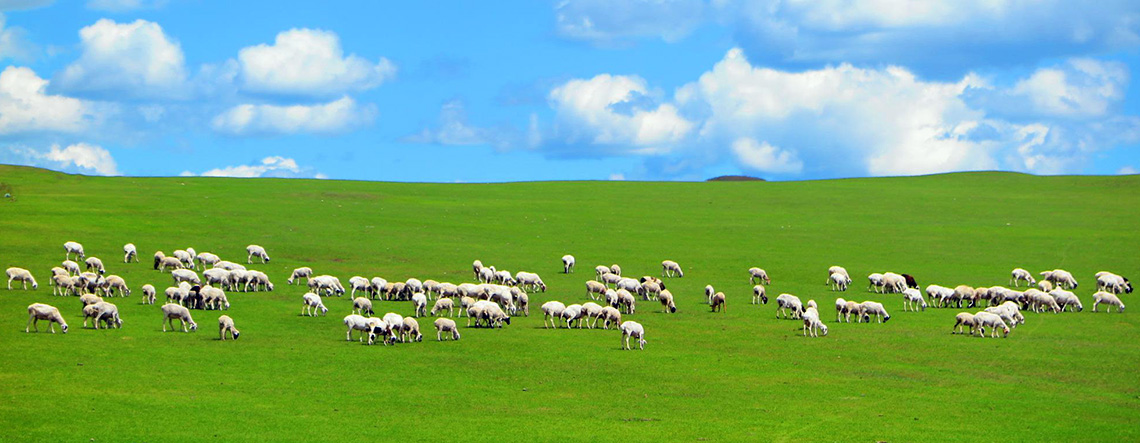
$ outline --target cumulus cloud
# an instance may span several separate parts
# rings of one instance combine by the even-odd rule
[[[87,4],[87,8],[94,10],[116,13],[132,12],[134,11],[159,8],[167,4],[166,0],[88,0]]]
[[[648,103],[650,92],[644,80],[639,77],[603,74],[587,80],[573,79],[555,88],[549,94],[550,104],[557,114],[558,121],[557,134],[569,143],[581,143],[606,146],[635,153],[664,153],[689,133],[694,125],[678,114],[676,107],[669,103],[657,104]]]
[[[434,144],[458,146],[477,145],[490,145],[502,148],[508,147],[514,143],[518,137],[510,127],[486,128],[472,125],[469,121],[464,103],[459,100],[452,100],[442,105],[440,113],[438,126],[434,128],[426,128],[419,132],[402,138],[401,141],[408,143]]]
[[[1009,91],[1009,95],[1024,98],[1029,106],[1025,108],[1049,115],[1069,117],[1099,117],[1108,113],[1111,106],[1124,99],[1125,88],[1130,78],[1125,64],[1114,62],[1104,62],[1092,59],[1074,59],[1067,62],[1064,66],[1038,69],[1030,76],[1017,82]]]
[[[130,23],[118,23],[109,19],[101,19],[94,24],[83,28],[80,32],[82,55],[59,74],[58,83],[64,90],[97,96],[125,96],[135,98],[183,98],[189,93],[186,82],[187,77],[183,53],[179,44],[167,36],[158,24],[140,19]]]
[[[687,35],[701,23],[706,8],[702,0],[634,0],[622,1],[600,0],[564,0],[556,5],[556,20],[559,33],[563,36],[572,39],[589,41],[598,44],[609,44],[620,43],[626,39],[641,37],[651,37],[660,38],[666,41],[675,41]]]
[[[100,146],[83,143],[76,143],[63,148],[57,144],[52,146],[46,151],[17,146],[9,146],[5,148],[0,148],[0,159],[8,163],[42,167],[70,172],[103,175],[119,175],[117,165],[110,152]]]
[[[264,44],[243,48],[239,53],[238,60],[242,85],[248,91],[260,93],[327,97],[374,88],[395,75],[397,66],[382,56],[376,63],[354,54],[345,55],[338,36],[334,32],[311,29],[292,29],[278,34],[273,45]]]
[[[43,131],[75,132],[87,128],[96,115],[87,102],[74,98],[57,95],[49,95],[44,92],[50,82],[41,78],[31,69],[24,67],[8,66],[0,75],[0,134],[7,134]]]
[[[237,177],[244,178],[265,177],[288,178],[328,178],[323,174],[316,172],[311,168],[299,166],[295,159],[278,156],[268,156],[253,164],[230,166],[212,169],[199,174],[205,177]],[[185,170],[180,176],[190,176],[199,175]]]
[[[330,134],[339,133],[373,122],[377,112],[374,106],[357,104],[351,97],[345,96],[337,100],[325,104],[309,105],[296,105],[244,104],[236,106],[215,117],[212,123],[213,129],[218,132],[234,135],[272,135],[306,133]]]
[[[732,143],[732,149],[739,163],[749,169],[764,172],[780,174],[796,174],[802,172],[803,164],[794,151],[782,150],[771,145],[766,142],[760,143],[753,139],[745,137],[739,139]]]

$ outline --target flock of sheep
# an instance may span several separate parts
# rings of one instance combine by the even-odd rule
[[[548,290],[540,275],[523,271],[513,273],[476,261],[472,262],[473,282],[453,283],[411,278],[403,282],[390,282],[380,277],[352,276],[347,289],[335,275],[315,275],[310,267],[295,268],[287,282],[290,286],[304,279],[310,291],[302,296],[302,316],[315,316],[329,313],[322,298],[350,294],[353,312],[342,319],[350,342],[355,331],[360,342],[389,344],[423,340],[417,317],[445,315],[433,321],[438,340],[462,338],[454,316],[467,316],[467,326],[494,328],[510,324],[512,315],[530,316],[530,294]],[[1011,272],[1010,285],[1014,288],[928,285],[922,293],[914,276],[889,272],[868,275],[868,291],[902,294],[904,310],[920,311],[930,307],[974,308],[984,301],[987,307],[975,313],[963,312],[956,315],[952,333],[997,337],[999,329],[1004,336],[1026,319],[1021,311],[1046,312],[1082,311],[1081,300],[1072,291],[1079,285],[1071,273],[1060,269],[1040,272],[1041,280],[1019,267]],[[621,316],[635,314],[637,300],[659,302],[666,313],[678,312],[675,300],[662,278],[685,277],[681,266],[672,260],[662,261],[661,276],[625,277],[619,265],[595,267],[594,279],[585,282],[587,302],[568,304],[552,300],[541,304],[545,327],[592,328],[616,329],[622,333],[622,349],[631,349],[631,338],[642,350],[646,344],[644,327],[636,321],[623,321]],[[189,247],[167,256],[161,251],[154,253],[153,269],[170,274],[174,284],[164,291],[166,302],[161,308],[164,330],[197,331],[191,310],[229,310],[230,304],[226,292],[272,291],[275,287],[266,274]],[[130,296],[131,290],[121,276],[108,275],[101,259],[86,256],[82,244],[67,241],[65,261],[51,270],[52,295],[80,297],[85,328],[91,319],[95,327],[118,328],[124,325],[117,306],[104,298]],[[801,320],[803,336],[828,335],[828,327],[821,319],[815,299],[804,303],[795,295],[784,293],[776,297],[776,317]],[[838,298],[835,304],[837,322],[886,322],[892,318],[882,303],[874,301],[855,302]],[[1109,272],[1098,272],[1092,312],[1102,304],[1123,312],[1125,307],[1118,294],[1133,292],[1129,279]],[[26,332],[38,331],[38,320],[48,321],[51,333],[57,323],[65,334],[69,328],[58,308],[42,303],[29,305]],[[768,304],[767,288],[772,283],[765,269],[749,268],[749,282],[753,285],[752,304]],[[412,302],[414,318],[391,312],[378,317],[372,308],[374,299]],[[831,266],[826,283],[835,291],[846,291],[853,281],[843,267]],[[14,281],[37,290],[38,284],[29,270],[13,267],[6,270],[9,291]],[[705,298],[712,312],[725,312],[727,296],[710,285],[705,287]],[[241,335],[232,318],[223,314],[219,319],[219,337],[236,339]],[[248,245],[247,264],[270,261],[267,251],[259,245]],[[142,285],[143,304],[155,304],[157,292],[153,284]],[[137,248],[131,243],[123,247],[125,263],[138,262]],[[577,264],[573,255],[562,256],[563,273],[573,273]]]

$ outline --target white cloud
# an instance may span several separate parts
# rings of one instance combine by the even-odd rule
[[[615,181],[622,181],[626,180],[626,178],[624,174],[620,173],[613,173],[608,176],[608,180]]]
[[[1106,115],[1113,104],[1120,102],[1124,96],[1129,77],[1126,66],[1122,63],[1097,61],[1093,59],[1074,59],[1067,62],[1064,67],[1040,68],[1030,76],[1017,82],[1009,91],[1010,95],[1027,99],[1027,108],[1042,114],[1071,117],[1094,117]]]
[[[739,139],[732,143],[732,149],[738,161],[745,167],[757,171],[780,174],[799,174],[803,168],[803,164],[794,151],[782,150],[771,145],[766,142],[760,143],[753,139],[745,137]]]
[[[117,13],[130,12],[140,10],[160,8],[166,4],[166,0],[88,0],[87,5],[88,9]]]
[[[262,159],[255,164],[230,166],[212,169],[199,174],[206,177],[238,177],[242,178],[265,177],[290,178],[327,178],[325,174],[318,173],[307,167],[299,166],[295,159],[278,156],[270,156]],[[183,171],[180,176],[192,176],[197,175],[189,171]]]
[[[140,19],[130,23],[117,23],[108,19],[101,19],[94,24],[80,29],[82,53],[79,59],[65,68],[58,78],[61,87],[65,90],[104,96],[112,95],[139,98],[181,98],[188,94],[183,53],[178,43],[169,38],[158,24]]]
[[[657,37],[667,41],[675,41],[689,34],[702,21],[705,8],[702,0],[632,0],[626,1],[596,0],[564,0],[556,5],[556,19],[559,33],[567,38],[590,41],[599,44],[611,44],[623,39],[639,37]]]
[[[615,149],[644,154],[668,152],[674,144],[685,137],[693,127],[692,123],[679,115],[676,107],[670,104],[648,105],[642,103],[648,96],[649,92],[644,80],[635,76],[614,76],[604,73],[588,80],[574,79],[553,89],[549,95],[550,102],[558,116],[560,133],[571,143],[583,141],[590,144],[611,146]]]
[[[116,163],[109,151],[99,146],[85,143],[76,143],[63,148],[58,145],[53,145],[46,151],[14,146],[10,146],[0,149],[0,159],[10,163],[42,167],[72,172],[102,175],[119,175]]]
[[[18,27],[6,26],[6,18],[4,14],[0,13],[0,61],[7,58],[23,60],[28,60],[34,58],[35,45],[28,41],[25,29]]]
[[[338,36],[334,32],[309,29],[292,29],[278,34],[273,45],[260,45],[243,48],[238,55],[242,85],[247,91],[274,94],[320,96],[325,97],[374,88],[395,75],[396,66],[386,58],[381,58],[375,63],[354,54],[345,56]]]
[[[360,106],[348,95],[337,100],[323,104],[311,105],[292,105],[286,106],[263,104],[244,104],[236,106],[215,117],[212,124],[215,131],[235,135],[265,135],[307,133],[340,133],[370,123],[376,116],[375,106]]]
[[[1132,175],[1140,173],[1136,168],[1130,165],[1125,166],[1120,168],[1117,172],[1118,175]]]
[[[94,114],[89,104],[81,100],[63,96],[46,94],[45,90],[49,82],[39,77],[31,69],[24,67],[8,66],[0,75],[0,134],[7,134],[38,131],[51,131],[74,132],[87,128],[94,118]]]
[[[460,146],[473,145],[490,145],[502,148],[506,147],[513,143],[516,138],[509,128],[503,128],[491,129],[474,126],[469,123],[465,106],[463,102],[458,100],[453,100],[444,104],[441,108],[438,127],[432,129],[426,128],[420,132],[405,137],[401,140],[408,143],[419,143]]]

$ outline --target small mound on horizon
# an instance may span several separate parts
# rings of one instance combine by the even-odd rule
[[[730,181],[766,181],[765,179],[756,177],[740,175],[723,175],[705,180],[709,182]]]

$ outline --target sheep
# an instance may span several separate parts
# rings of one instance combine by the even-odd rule
[[[600,296],[604,296],[604,294],[607,289],[606,285],[597,281],[593,280],[586,281],[586,292],[587,296],[594,300],[598,300]]]
[[[343,322],[347,329],[346,334],[346,341],[351,341],[352,333],[354,331],[362,331],[358,336],[358,341],[363,342],[365,333],[372,333],[374,321],[357,314],[351,314],[344,317]]]
[[[628,291],[624,289],[618,289],[616,293],[618,300],[619,305],[625,308],[625,314],[633,314],[635,311],[635,304],[636,300],[634,296]]]
[[[871,317],[876,317],[878,323],[887,323],[891,318],[881,303],[870,301],[865,301],[860,304],[859,315],[857,318],[857,322],[863,321],[870,322]]]
[[[403,322],[403,327],[401,331],[401,341],[405,342],[414,341],[421,342],[423,337],[420,331],[420,327],[418,321],[412,317],[404,317]]]
[[[204,270],[202,275],[204,276],[207,284],[226,288],[227,289],[232,290],[234,286],[230,278],[231,272],[218,268],[213,268]]]
[[[446,310],[447,312],[447,316],[449,317],[453,316],[454,312],[454,304],[452,299],[448,298],[438,298],[435,302],[430,312],[430,315],[435,316],[440,313]]]
[[[1099,304],[1104,304],[1117,307],[1117,313],[1123,313],[1125,306],[1120,299],[1116,295],[1109,292],[1099,291],[1093,294],[1094,302],[1092,312],[1098,312],[1097,308]],[[1110,308],[1106,308],[1106,312],[1111,312]]]
[[[1027,286],[1034,285],[1037,283],[1030,272],[1022,268],[1016,268],[1011,271],[1010,285],[1016,287],[1023,281],[1027,283]]]
[[[449,332],[452,340],[459,340],[461,336],[455,321],[449,318],[438,318],[433,323],[437,331],[437,341],[443,341],[442,336],[443,338],[445,332]]]
[[[818,310],[813,307],[806,309],[802,317],[803,323],[803,328],[804,336],[807,337],[810,330],[811,337],[818,337],[818,331],[822,331],[824,336],[828,336],[828,326],[826,325],[820,320]]]
[[[344,288],[341,284],[338,278],[330,275],[322,275],[309,279],[308,284],[310,292],[321,293],[326,293],[330,295],[342,296],[345,292]]]
[[[310,292],[303,295],[303,306],[301,314],[309,316],[316,316],[317,311],[319,310],[321,314],[327,315],[328,309],[323,304],[321,297],[317,294]]]
[[[204,267],[208,265],[213,266],[217,265],[221,260],[219,256],[215,254],[208,252],[203,252],[195,255],[194,258],[198,263]]]
[[[514,278],[518,287],[528,290],[545,292],[547,288],[539,275],[534,273],[520,271],[516,273]]]
[[[593,302],[586,302],[581,305],[582,314],[581,315],[582,319],[586,324],[588,328],[593,329],[596,325],[598,316],[602,313],[603,307]]]
[[[413,305],[415,309],[415,316],[418,317],[422,316],[427,315],[427,298],[425,294],[421,292],[416,292],[418,293],[413,294],[411,298]]]
[[[154,286],[150,284],[145,284],[142,286],[143,302],[145,304],[155,304],[156,294],[156,290]]]
[[[663,291],[666,291],[658,283],[651,281],[647,281],[641,284],[641,295],[647,300],[654,298],[658,295]]]
[[[631,293],[642,293],[642,285],[638,280],[630,278],[622,278],[616,285],[615,289],[620,290],[625,290]]]
[[[240,270],[246,270],[247,268],[243,265],[227,261],[219,261],[212,266],[215,268],[219,268],[224,269],[229,271]]]
[[[551,326],[556,329],[558,328],[555,319],[560,319],[564,310],[566,309],[566,305],[558,301],[549,301],[540,306],[544,314],[544,328],[547,328],[547,321],[549,320]]]
[[[132,243],[128,243],[123,246],[124,256],[124,263],[129,263],[133,258],[135,262],[138,262],[137,255],[137,250],[136,246]]]
[[[828,277],[825,281],[825,285],[831,284],[833,280],[831,276],[834,274],[839,274],[848,278],[846,278],[849,284],[851,280],[848,273],[846,269],[840,266],[831,266],[828,270]]]
[[[605,274],[601,276],[601,281],[607,285],[612,285],[616,286],[617,283],[623,280],[623,277],[619,276],[620,275],[609,273],[611,274]]]
[[[622,313],[617,308],[610,306],[604,306],[595,318],[595,326],[598,320],[603,321],[603,328],[608,330],[611,324],[615,326],[620,325]]]
[[[291,275],[287,281],[287,284],[292,285],[296,281],[302,278],[306,279],[307,283],[312,276],[313,272],[312,268],[308,267],[300,267],[294,269]]]
[[[717,312],[718,310],[722,312],[726,312],[726,298],[724,292],[716,292],[711,299],[711,312]]]
[[[79,288],[90,292],[94,292],[103,286],[105,279],[97,274],[88,272],[85,272],[77,276],[76,283]]]
[[[575,321],[577,321],[579,330],[581,329],[583,320],[585,313],[581,304],[572,304],[567,306],[562,312],[561,317],[566,323],[568,329],[572,328]]]
[[[790,318],[800,319],[804,308],[799,298],[791,294],[784,293],[779,295],[776,299],[777,305],[778,306],[776,318],[789,318],[788,314],[785,310],[790,311]]]
[[[1098,273],[1097,280],[1097,289],[1103,291],[1110,292],[1115,294],[1126,293],[1132,293],[1133,289],[1131,283],[1125,277],[1110,273],[1104,273],[1102,270],[1102,273]]]
[[[621,276],[622,272],[622,268],[617,264],[612,264],[609,269],[610,269],[610,273],[615,274],[613,275]]]
[[[371,282],[367,278],[360,276],[354,276],[349,279],[349,284],[351,288],[350,296],[355,298],[355,292],[358,290],[363,291],[361,292],[369,291],[371,287]]]
[[[1037,283],[1037,289],[1038,289],[1044,292],[1049,292],[1055,289],[1051,281],[1046,280],[1042,280]]]
[[[1052,297],[1045,293],[1035,288],[1029,288],[1025,293],[1027,302],[1032,310],[1038,313],[1045,309],[1051,309],[1056,313],[1060,313],[1060,307]]]
[[[958,309],[962,307],[961,304],[962,300],[974,300],[976,293],[975,288],[967,285],[960,285],[955,287],[950,299],[945,301],[956,301]],[[944,307],[947,303],[942,303]]]
[[[674,298],[670,291],[666,290],[661,290],[657,296],[658,300],[665,309],[665,312],[670,313],[675,313],[677,310],[674,300]]]
[[[390,312],[382,316],[382,321],[387,324],[388,328],[393,339],[397,338],[402,332],[405,326],[404,321],[404,317],[396,313]]]
[[[712,297],[716,292],[715,288],[711,285],[706,285],[704,289],[704,295],[706,296],[706,300],[707,304],[711,305],[712,301]]]
[[[838,273],[834,273],[830,275],[829,279],[831,283],[831,287],[833,291],[839,291],[841,292],[846,291],[851,281],[850,277],[845,274]]]
[[[395,343],[397,331],[403,329],[402,322],[398,330],[393,330],[392,326],[378,317],[365,318],[369,323],[366,328],[368,335],[367,345],[374,345],[377,337],[382,337],[382,344],[386,346]]]
[[[1072,309],[1078,312],[1082,311],[1083,307],[1079,298],[1072,292],[1058,288],[1049,291],[1049,295],[1053,297],[1061,308],[1062,312],[1068,307],[1072,307]]]
[[[46,304],[38,303],[34,303],[28,306],[29,319],[25,329],[26,333],[30,332],[29,328],[34,328],[38,334],[38,320],[49,320],[49,329],[51,333],[55,334],[54,324],[59,323],[62,333],[66,334],[68,331],[68,325],[57,308]]]
[[[617,295],[616,291],[609,289],[607,289],[605,293],[604,298],[605,304],[611,306],[615,307],[619,307],[620,301],[619,297]]]
[[[160,265],[162,261],[166,259],[166,255],[161,250],[155,252],[153,258],[153,270],[160,270]]]
[[[51,268],[51,272],[53,276],[71,276],[71,274],[65,269],[61,267],[57,266]]]
[[[684,274],[679,264],[671,260],[666,260],[661,263],[662,265],[662,276],[666,277],[664,276],[673,277],[675,273],[677,277],[684,277]]]
[[[499,305],[491,302],[483,301],[477,303],[485,303],[481,318],[486,321],[489,327],[497,327],[502,328],[504,323],[508,325],[512,322],[510,316],[503,312]]]
[[[640,350],[643,350],[647,342],[644,338],[645,334],[644,328],[641,324],[634,321],[627,321],[620,324],[619,328],[622,332],[623,348],[625,350],[630,350],[629,341],[631,337],[637,340]]]
[[[1015,327],[1019,324],[1024,324],[1024,317],[1021,313],[1020,306],[1016,303],[1011,301],[1007,301],[997,306],[988,307],[983,311],[1000,316],[1003,320],[1007,321],[1010,327]]]
[[[1041,273],[1044,278],[1054,283],[1058,287],[1071,290],[1076,288],[1079,285],[1070,272],[1060,269],[1056,269],[1052,271],[1045,271]]]
[[[974,313],[962,312],[956,315],[956,322],[952,330],[952,334],[962,333],[966,333],[967,331],[963,331],[963,328],[968,328],[969,333],[972,335],[976,325]]]
[[[868,279],[869,283],[868,287],[868,291],[877,290],[882,284],[883,274],[879,273],[873,273],[868,275]]]
[[[564,274],[568,274],[573,272],[576,264],[575,257],[572,255],[565,255],[562,257],[562,261],[564,269]]]
[[[164,317],[163,332],[166,332],[167,322],[172,330],[176,330],[173,325],[173,320],[179,320],[182,326],[183,332],[193,332],[197,330],[197,325],[192,318],[190,311],[185,307],[177,304],[167,303],[161,307]],[[189,329],[186,328],[189,324]]]
[[[172,255],[179,260],[183,267],[189,269],[194,269],[196,268],[194,260],[194,256],[189,252],[185,250],[175,250]]]
[[[750,276],[749,280],[751,285],[752,284],[762,283],[770,286],[771,282],[765,270],[757,267],[753,267],[748,270]]]
[[[855,314],[857,321],[861,308],[861,304],[854,301],[846,301],[843,311],[844,317],[844,322],[850,323],[851,316]]]
[[[610,274],[611,272],[610,268],[606,266],[602,265],[595,266],[595,278],[599,280],[601,279],[603,275]]]
[[[94,294],[83,294],[79,298],[83,306],[87,306],[92,305],[96,303],[104,301],[103,298],[98,296]]]
[[[112,275],[105,278],[107,286],[106,289],[106,294],[110,296],[117,290],[121,296],[125,297],[130,295],[131,291],[123,278],[117,275]]]
[[[879,292],[886,293],[901,293],[907,286],[906,278],[899,274],[888,272],[883,274]]]
[[[227,331],[233,340],[237,340],[240,335],[240,331],[235,326],[234,320],[229,315],[221,315],[218,320],[219,324],[219,339],[223,341],[226,340]]]
[[[181,286],[183,285],[168,287],[164,292],[167,303],[173,302],[182,305],[187,298],[189,294],[190,287],[189,284],[182,283],[187,286]]]
[[[766,289],[764,286],[757,284],[753,288],[752,304],[758,304],[758,300],[760,304],[767,304],[768,298],[766,295]]]
[[[261,259],[263,263],[267,263],[271,260],[264,248],[258,245],[248,245],[246,249],[248,253],[247,259],[247,263],[252,263],[252,258],[257,257]]]
[[[52,280],[48,283],[54,283],[53,295],[64,296],[77,293],[78,287],[77,288],[78,278],[65,275],[53,275]]]
[[[157,268],[160,272],[164,272],[168,269],[174,270],[183,269],[183,264],[179,259],[175,257],[164,257],[157,262]]]
[[[248,271],[250,278],[247,284],[246,290],[248,291],[251,285],[253,291],[265,290],[266,291],[273,291],[274,285],[270,281],[267,274],[261,271],[253,270]]]
[[[432,294],[440,295],[440,291],[441,283],[431,279],[422,281],[422,285],[425,293],[430,301],[432,298]]]
[[[521,310],[523,312],[524,316],[529,317],[529,297],[526,293],[521,293],[517,295],[516,301],[517,305],[517,310]]]
[[[383,278],[379,277],[373,277],[370,281],[371,285],[370,290],[372,298],[379,298],[380,294],[386,294],[390,286],[387,280]]]
[[[996,338],[998,328],[1003,329],[1003,337],[1008,337],[1010,332],[1010,328],[1003,319],[999,315],[984,311],[980,311],[974,315],[975,328],[978,330],[982,337],[985,337],[985,328],[991,328],[991,338]]]
[[[201,280],[197,273],[193,271],[186,269],[176,269],[171,272],[172,279],[176,283],[183,282],[183,281],[197,285],[201,285]]]
[[[29,281],[32,285],[32,290],[38,289],[38,284],[30,272],[26,269],[15,267],[9,267],[6,271],[8,290],[12,289],[11,282],[17,281],[22,283],[22,289],[26,291]]]
[[[61,263],[62,269],[64,269],[68,275],[79,275],[82,271],[78,264],[74,261],[66,260]]]
[[[361,297],[353,298],[352,313],[357,314],[364,316],[374,316],[373,303],[367,298]]]
[[[484,269],[484,266],[480,260],[474,260],[472,266],[473,274],[475,279],[478,280],[481,274],[481,270]]]
[[[476,280],[485,283],[489,283],[495,280],[495,275],[496,273],[493,268],[479,268],[477,271],[477,275]]]
[[[925,311],[927,304],[921,293],[916,289],[912,288],[908,288],[903,292],[904,296],[904,312],[908,310],[908,309],[916,312],[921,308],[921,310]]]
[[[909,274],[901,274],[901,275],[905,281],[906,288],[912,288],[917,289],[920,287],[914,277]]]

